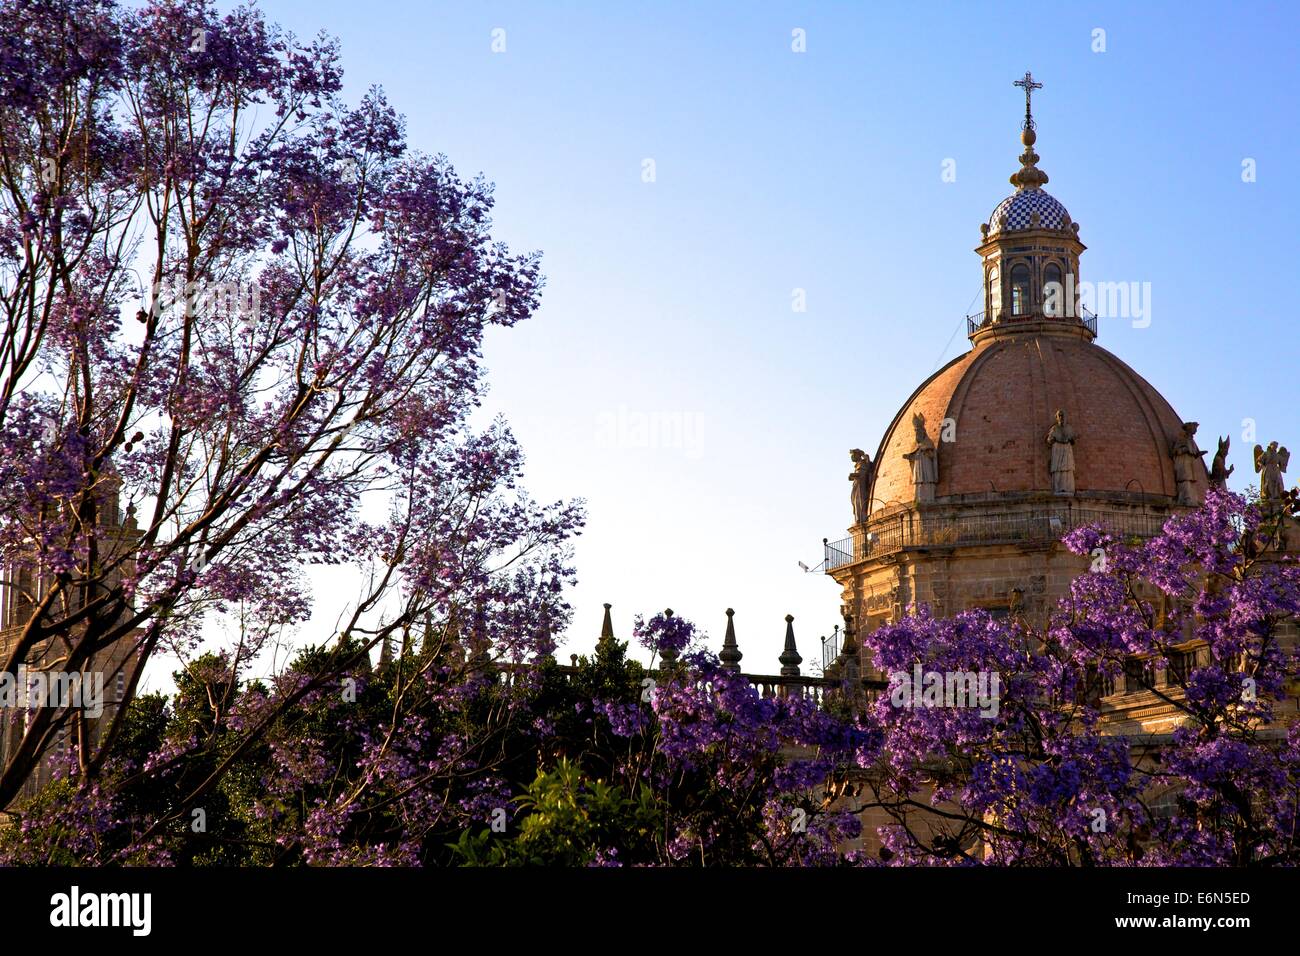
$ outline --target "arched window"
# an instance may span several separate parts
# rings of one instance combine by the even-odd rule
[[[1000,318],[1002,310],[1002,295],[1000,285],[1000,271],[996,265],[990,269],[988,276],[988,301],[987,306],[988,316],[992,321],[996,321]]]
[[[1049,263],[1044,272],[1043,294],[1044,298],[1044,314],[1054,317],[1061,317],[1067,314],[1065,299],[1065,291],[1062,279],[1062,272],[1058,264]]]
[[[1030,311],[1030,272],[1028,266],[1022,263],[1014,266],[1011,271],[1011,312],[1013,316],[1027,315]]]

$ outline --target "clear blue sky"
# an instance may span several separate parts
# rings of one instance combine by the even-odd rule
[[[1300,452],[1295,285],[1300,232],[1300,70],[1294,50],[1300,19],[1294,4],[997,4],[406,2],[263,2],[267,15],[304,37],[323,29],[341,39],[349,101],[378,83],[407,118],[411,145],[448,155],[462,174],[482,173],[497,184],[496,230],[516,249],[542,249],[548,285],[536,319],[488,340],[490,410],[507,415],[529,456],[527,484],[539,498],[587,497],[591,522],[579,545],[576,623],[563,654],[593,645],[604,600],[614,603],[619,637],[628,637],[632,614],[670,607],[700,623],[719,644],[726,606],[733,606],[746,669],[773,673],[788,612],[808,663],[839,614],[837,586],[796,566],[821,561],[821,538],[845,536],[850,446],[874,451],[884,428],[917,383],[969,346],[959,325],[979,288],[978,225],[1010,190],[1024,97],[1010,83],[1029,68],[1046,86],[1034,96],[1042,168],[1081,229],[1084,280],[1151,282],[1151,326],[1104,321],[1100,340],[1162,391],[1182,417],[1202,422],[1203,446],[1231,433],[1237,488],[1255,480],[1241,419]],[[637,447],[636,416],[651,425],[686,424],[676,447]],[[807,53],[791,52],[793,29],[806,30]],[[1241,181],[1245,157],[1257,161],[1257,182]],[[505,29],[506,52],[492,53],[492,30]],[[956,182],[941,182],[943,160],[956,160]],[[807,312],[792,310],[793,289],[806,289]],[[1105,29],[1106,52],[1093,52],[1093,29]],[[656,182],[642,182],[644,159],[655,160]]]

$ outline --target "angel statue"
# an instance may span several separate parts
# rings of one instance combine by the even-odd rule
[[[1266,502],[1280,502],[1285,495],[1285,487],[1283,477],[1289,462],[1289,451],[1284,447],[1279,447],[1277,441],[1272,441],[1266,449],[1256,444],[1254,451],[1255,471],[1261,475],[1261,498]]]

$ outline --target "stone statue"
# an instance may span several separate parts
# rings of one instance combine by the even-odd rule
[[[1075,466],[1074,445],[1077,439],[1077,432],[1066,423],[1065,411],[1057,409],[1055,423],[1046,435],[1046,442],[1051,448],[1049,467],[1051,475],[1054,495],[1073,495],[1075,491]]]
[[[1261,474],[1260,492],[1261,498],[1268,506],[1275,507],[1279,504],[1285,495],[1285,484],[1282,476],[1289,463],[1289,451],[1284,447],[1279,448],[1278,443],[1273,440],[1266,449],[1256,444],[1254,451],[1255,471]]]
[[[872,473],[872,463],[868,455],[860,449],[851,449],[850,456],[855,466],[849,477],[851,484],[851,499],[855,525],[866,522],[869,511],[869,492]]]
[[[1170,449],[1170,454],[1174,462],[1175,479],[1177,484],[1177,500],[1180,505],[1197,506],[1203,503],[1203,494],[1198,486],[1196,465],[1206,453],[1198,448],[1194,438],[1199,425],[1195,422],[1185,422],[1182,427],[1182,434],[1172,442]]]
[[[936,447],[926,434],[924,414],[915,413],[912,420],[915,431],[915,446],[912,452],[905,453],[903,457],[910,461],[912,466],[912,475],[916,502],[934,502],[938,476]]]
[[[1230,445],[1230,437],[1221,437],[1218,441],[1218,448],[1212,464],[1210,479],[1210,486],[1220,490],[1226,490],[1227,480],[1234,470],[1236,466],[1227,466],[1226,458]]]

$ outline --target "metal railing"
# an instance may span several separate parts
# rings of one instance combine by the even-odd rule
[[[888,516],[847,538],[825,544],[825,569],[830,571],[873,556],[910,547],[940,547],[1058,540],[1067,532],[1083,525],[1098,524],[1117,536],[1148,538],[1158,534],[1169,515],[1144,512],[1120,513],[1086,509],[1052,508],[1043,510],[952,515],[927,515],[911,509]]]
[[[1084,325],[1095,337],[1098,332],[1098,316],[1086,308],[1081,307],[1079,316],[1049,316],[1040,312],[1016,315],[1004,310],[988,318],[985,312],[966,315],[967,335],[972,337],[978,330],[994,325],[1008,325],[1023,322],[1032,322],[1077,321]]]
[[[841,634],[837,626],[832,634],[821,638],[822,660],[823,673],[839,658],[841,642]]]
[[[855,540],[852,536],[835,542],[824,542],[825,570],[829,571],[857,560],[855,556]],[[860,556],[865,557],[866,553]]]

